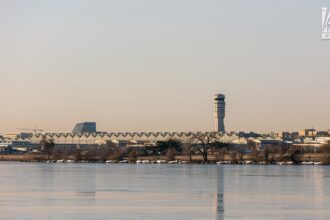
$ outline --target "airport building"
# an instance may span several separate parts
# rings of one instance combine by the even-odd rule
[[[221,94],[216,94],[214,98],[214,111],[215,127],[215,131],[225,133],[225,127],[224,123],[225,113],[225,95]]]
[[[83,133],[96,133],[96,123],[94,122],[84,122],[76,124],[72,132],[72,133],[76,134]]]

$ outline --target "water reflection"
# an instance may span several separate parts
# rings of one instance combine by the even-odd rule
[[[315,205],[318,205],[323,203],[324,187],[324,183],[323,185],[324,179],[324,170],[322,169],[315,168],[313,173],[314,187],[314,197]]]
[[[213,210],[214,220],[224,220],[224,171],[223,166],[218,166],[217,169],[216,187],[216,191],[214,195],[214,205]]]

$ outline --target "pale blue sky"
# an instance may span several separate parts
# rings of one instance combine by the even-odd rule
[[[213,129],[213,95],[221,91],[227,96],[226,126],[229,131],[265,131],[300,130],[312,126],[319,129],[330,129],[330,90],[329,86],[330,78],[329,59],[330,41],[321,40],[321,7],[330,6],[330,0],[229,0],[225,1],[215,0],[126,0],[100,1],[40,0],[28,1],[0,0],[0,128],[0,132],[13,132],[19,127],[38,127],[48,131],[66,132],[71,130],[75,123],[81,121],[97,121],[99,131],[204,131]]]

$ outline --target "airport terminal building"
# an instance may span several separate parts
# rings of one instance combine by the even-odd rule
[[[73,130],[72,133],[76,134],[83,133],[96,133],[96,122],[84,122],[80,123],[76,124],[76,125]]]

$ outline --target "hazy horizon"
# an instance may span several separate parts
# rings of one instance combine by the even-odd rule
[[[252,1],[239,0],[225,1],[209,0],[205,1],[183,0],[156,1],[152,0],[92,1],[75,0],[37,1],[0,0],[0,92],[1,96],[0,119],[0,133],[16,132],[18,128],[31,128],[35,126],[47,132],[70,132],[76,123],[84,121],[95,121],[99,131],[210,131],[214,129],[213,112],[213,96],[217,93],[226,94],[226,114],[225,123],[227,131],[253,131],[258,132],[281,131],[296,131],[312,127],[322,130],[330,129],[330,104],[327,99],[330,95],[330,90],[327,85],[330,80],[329,65],[330,40],[321,40],[321,7],[330,7],[330,0]]]

